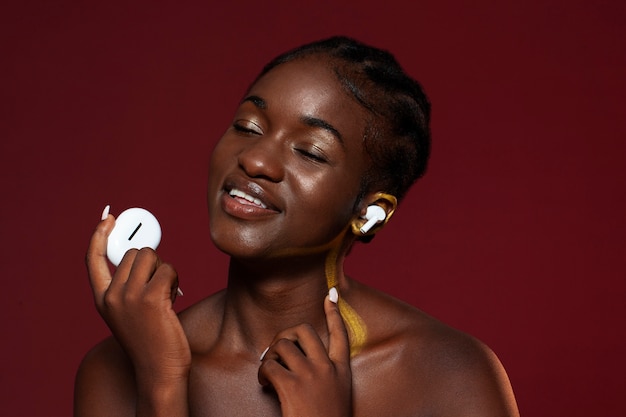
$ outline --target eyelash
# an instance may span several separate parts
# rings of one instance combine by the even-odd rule
[[[327,159],[324,157],[317,154],[312,153],[306,150],[297,148],[296,151],[308,159],[309,159],[315,162],[322,163],[326,163]]]
[[[317,163],[327,163],[328,161],[324,156],[311,152],[305,149],[299,148],[295,148],[294,150],[307,159]],[[252,135],[261,135],[261,133],[254,129],[249,128],[235,121],[232,126],[235,131],[243,134]]]
[[[251,134],[257,135],[261,134],[260,132],[254,129],[245,126],[237,122],[236,122],[231,126],[235,129],[234,130],[240,133]]]

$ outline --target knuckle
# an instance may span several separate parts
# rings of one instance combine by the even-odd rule
[[[119,297],[111,291],[108,291],[104,294],[103,299],[103,304],[106,309],[114,309],[120,304]]]
[[[275,361],[264,361],[260,366],[258,372],[259,375],[268,380],[272,380],[276,378],[277,362]]]
[[[270,361],[265,361],[261,363],[258,373],[263,376],[267,377],[269,372],[270,372],[269,366]]]
[[[285,347],[293,344],[293,342],[292,341],[288,339],[283,337],[283,338],[278,339],[274,344],[275,349],[281,349]]]
[[[335,368],[332,363],[329,360],[328,362],[324,362],[320,364],[318,368],[322,375],[326,376],[326,377],[330,376],[334,376],[336,372],[335,373]]]
[[[141,300],[144,306],[149,307],[153,307],[159,305],[162,300],[163,300],[163,296],[162,293],[155,291],[147,291],[145,295],[143,296]]]
[[[124,304],[129,305],[133,305],[139,302],[140,301],[140,297],[135,292],[129,291],[125,291],[123,295],[123,300]]]
[[[121,266],[121,263],[125,263],[130,261],[132,264],[132,260],[136,258],[137,250],[138,249],[131,248],[126,251],[123,256],[120,264]]]
[[[311,332],[315,332],[315,331],[312,325],[308,323],[302,323],[298,325],[294,328],[298,331],[306,333]]]
[[[156,254],[151,248],[146,247],[139,249],[132,249],[136,251],[136,259],[140,260],[141,261],[154,261],[155,258],[156,260]]]
[[[162,263],[157,269],[158,272],[167,276],[172,277],[175,279],[178,279],[178,274],[176,270],[171,264],[167,263]]]

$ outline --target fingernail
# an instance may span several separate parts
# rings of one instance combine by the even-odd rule
[[[110,209],[110,205],[107,205],[104,209],[102,213],[101,220],[105,220],[108,217]]]
[[[179,286],[177,289],[177,292],[178,296],[184,296],[184,294],[182,290],[181,290]]]
[[[336,304],[338,301],[338,292],[336,288],[335,287],[331,287],[329,291],[329,300],[334,303]]]
[[[269,349],[269,345],[263,352],[258,360],[263,361],[264,358]]]

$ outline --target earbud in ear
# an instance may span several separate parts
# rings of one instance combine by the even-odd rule
[[[362,217],[368,221],[359,229],[362,234],[366,234],[374,225],[383,221],[386,219],[387,214],[381,206],[377,205],[371,205],[367,207],[366,215]]]

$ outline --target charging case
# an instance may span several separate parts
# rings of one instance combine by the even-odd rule
[[[107,249],[107,256],[109,260],[113,265],[118,266],[126,252],[130,249],[140,249],[145,247],[149,247],[156,250],[160,242],[162,234],[160,224],[154,215],[147,210],[140,208],[129,208],[121,213],[116,219],[115,225],[108,238]]]

